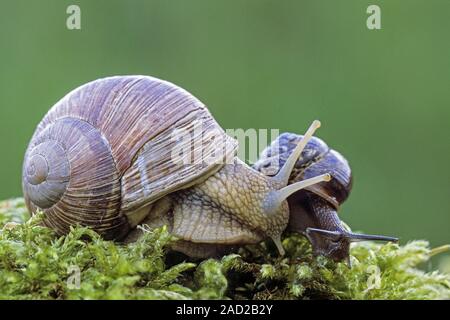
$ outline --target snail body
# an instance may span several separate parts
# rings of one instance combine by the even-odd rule
[[[276,175],[268,176],[253,169],[235,157],[237,142],[225,134],[203,103],[185,90],[171,83],[148,76],[118,76],[96,80],[73,90],[53,106],[38,126],[26,151],[23,168],[22,185],[27,206],[32,213],[42,211],[44,215],[43,223],[61,235],[69,232],[71,226],[82,225],[93,229],[106,239],[131,240],[138,235],[137,225],[145,223],[154,228],[167,223],[171,232],[180,239],[174,248],[191,256],[200,257],[213,255],[225,247],[256,243],[267,238],[273,239],[279,250],[283,252],[280,239],[289,222],[288,196],[301,189],[331,179],[326,173],[308,179],[288,184],[291,172],[304,147],[320,124],[315,120]],[[201,151],[199,156],[190,157],[188,161],[173,161],[174,150],[186,150]],[[190,139],[174,139],[178,132],[188,133]],[[232,159],[232,161],[210,161],[213,154],[221,155],[220,159]],[[201,131],[195,130],[197,121],[201,121]]]
[[[287,229],[305,235],[311,243],[315,255],[324,255],[336,261],[349,261],[350,243],[355,241],[370,240],[397,241],[396,238],[374,235],[359,234],[351,232],[347,226],[339,219],[338,212],[340,206],[349,196],[352,186],[352,175],[350,167],[346,159],[338,152],[328,147],[326,143],[317,137],[312,137],[305,146],[292,171],[289,180],[290,184],[327,172],[332,176],[330,182],[312,185],[296,192],[288,198],[290,216]],[[269,176],[276,175],[283,166],[297,145],[304,137],[293,133],[283,133],[264,150],[258,160],[253,166],[257,170]]]

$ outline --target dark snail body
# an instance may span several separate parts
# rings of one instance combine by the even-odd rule
[[[307,144],[297,161],[289,179],[289,183],[294,183],[326,172],[330,174],[332,178],[329,182],[312,185],[291,195],[288,199],[290,214],[288,230],[304,234],[311,243],[315,254],[329,257],[336,261],[349,260],[350,243],[354,241],[367,240],[375,240],[396,241],[395,238],[380,236],[365,235],[352,233],[340,220],[338,214],[339,207],[349,196],[352,186],[352,176],[350,167],[346,159],[336,151],[329,148],[321,139],[313,137]],[[268,147],[262,152],[261,157],[253,166],[256,170],[270,176],[276,174],[303,136],[291,133],[283,133]]]

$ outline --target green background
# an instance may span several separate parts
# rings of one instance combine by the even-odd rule
[[[350,161],[355,177],[352,195],[342,208],[341,216],[354,230],[400,236],[402,240],[427,238],[435,245],[449,243],[450,207],[449,193],[450,45],[450,1],[362,1],[274,1],[255,0],[251,1],[105,1],[47,1],[0,0],[0,180],[0,198],[20,196],[21,165],[26,146],[36,126],[49,108],[70,90],[93,79],[115,74],[148,74],[171,81],[187,89],[207,104],[223,128],[278,128],[282,131],[303,132],[314,118],[321,119],[323,126],[317,134]],[[66,9],[69,4],[80,5],[82,13],[82,31],[71,31],[66,28]],[[366,26],[368,4],[379,4],[382,14],[382,29],[370,31]]]

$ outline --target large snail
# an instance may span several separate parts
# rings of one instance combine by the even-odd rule
[[[345,261],[350,265],[349,254],[351,242],[367,240],[397,241],[397,238],[375,235],[359,234],[351,232],[340,220],[337,213],[339,207],[348,197],[352,187],[352,177],[351,170],[347,161],[341,154],[327,146],[324,141],[316,137],[312,137],[305,146],[290,175],[289,183],[294,184],[299,181],[325,173],[329,173],[332,178],[330,182],[314,184],[296,192],[288,198],[290,216],[288,230],[304,234],[312,244],[313,250],[316,255],[324,255],[336,261]],[[279,168],[283,167],[289,157],[304,136],[291,133],[283,133],[263,151],[260,158],[253,166],[257,170],[267,175],[272,176],[278,173]]]
[[[170,232],[179,238],[174,249],[193,257],[203,257],[215,255],[231,247],[259,242],[270,237],[282,254],[281,235],[289,223],[288,197],[307,187],[312,188],[319,183],[329,181],[334,173],[333,168],[326,166],[320,170],[312,170],[307,179],[292,179],[297,160],[320,123],[315,120],[304,136],[296,140],[278,173],[271,176],[253,169],[235,157],[237,142],[226,135],[203,104],[191,94],[171,83],[147,76],[116,76],[97,80],[84,85],[71,92],[54,105],[38,126],[25,154],[22,182],[26,202],[30,212],[44,211],[44,225],[52,228],[59,234],[66,234],[72,226],[78,224],[91,228],[107,239],[130,241],[138,235],[137,225],[144,223],[152,227],[168,225]],[[184,153],[181,159],[173,159],[179,150],[189,150],[193,153]],[[196,128],[200,121],[201,129]]]

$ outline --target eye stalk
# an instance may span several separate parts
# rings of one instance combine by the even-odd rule
[[[320,235],[328,238],[334,242],[338,242],[342,239],[345,239],[350,242],[367,241],[379,241],[398,242],[399,239],[395,237],[377,235],[361,234],[343,231],[331,231],[322,229],[314,228],[307,228],[306,231],[307,235],[311,235],[312,233],[316,233]]]
[[[290,176],[294,167],[302,152],[313,136],[314,132],[321,126],[321,122],[315,119],[290,155],[284,165],[280,170],[277,175],[271,178],[275,185],[280,185],[279,189],[271,192],[267,196],[265,200],[265,205],[267,214],[276,214],[277,210],[289,196],[298,191],[322,182],[327,182],[331,180],[331,175],[328,173],[323,174],[288,185]]]
[[[301,140],[300,140],[295,148],[289,156],[287,160],[283,166],[277,174],[272,178],[278,182],[285,187],[288,184],[290,176],[297,161],[301,155],[302,152],[306,146],[313,136],[314,132],[321,126],[321,122],[317,120],[314,120]]]
[[[376,235],[360,234],[347,231],[343,229],[333,231],[322,229],[307,227],[305,233],[306,236],[312,245],[315,254],[319,254],[324,255],[338,262],[344,261],[350,269],[351,268],[350,251],[350,243],[361,241],[379,241],[398,242],[398,238],[386,236]]]
[[[277,192],[278,199],[280,202],[286,199],[292,194],[298,191],[322,182],[329,182],[331,179],[331,175],[327,173],[315,177],[298,182],[284,187]]]

